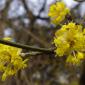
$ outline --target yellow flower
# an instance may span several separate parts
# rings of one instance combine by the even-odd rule
[[[64,3],[62,2],[56,2],[56,3],[51,5],[49,11],[48,16],[50,16],[52,20],[53,25],[54,24],[58,24],[64,20],[66,15],[69,13],[69,9],[67,8],[66,7]]]
[[[80,52],[76,52],[78,53],[75,53],[75,55],[71,54],[69,54],[66,60],[67,63],[70,63],[76,65],[74,64],[79,65],[82,59],[84,59],[84,53]]]
[[[72,55],[69,55],[67,58],[66,62],[74,65],[79,65],[80,64],[80,60],[76,57]]]
[[[78,52],[77,57],[77,58],[81,60],[82,59],[84,59],[84,53],[80,52]]]
[[[76,25],[75,23],[71,22],[66,25],[64,25],[60,28],[62,29],[57,30],[55,34],[54,41],[54,43],[56,47],[55,51],[56,53],[56,55],[61,56],[67,55],[66,56],[70,55],[71,56],[67,58],[67,61],[70,62],[74,62],[75,60],[75,64],[78,62],[80,62],[80,60],[84,59],[85,45],[85,36],[84,31],[81,25]],[[73,52],[78,52],[76,53],[78,54],[74,53],[76,54],[76,57],[71,57],[75,55],[71,55],[72,51]]]
[[[54,39],[54,43],[57,43],[55,44],[57,48],[55,51],[57,55],[62,56],[67,52],[68,49],[69,51],[69,43],[67,41],[66,42],[62,36],[59,37]],[[63,42],[63,43],[62,44],[62,42]]]
[[[16,74],[18,70],[19,72],[19,70],[24,68],[28,65],[26,65],[27,59],[23,60],[21,56],[20,55],[20,54],[22,50],[22,49],[10,46],[6,45],[0,44],[0,71],[3,72],[2,79],[3,80],[7,79],[5,78],[7,77],[15,74],[15,72]],[[12,40],[9,38],[4,38],[4,40]]]

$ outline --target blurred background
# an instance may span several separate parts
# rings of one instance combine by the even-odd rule
[[[57,26],[57,27],[51,23],[50,19],[48,16],[49,9],[50,5],[56,2],[58,0],[0,0],[0,37],[1,39],[5,37],[11,37],[15,43],[16,42],[23,44],[30,45],[37,47],[49,48],[53,47],[53,43],[52,45],[54,35],[56,30],[60,27]],[[15,76],[11,77],[9,77],[6,81],[2,82],[0,78],[0,85],[85,85],[84,80],[85,82],[85,66],[84,62],[81,66],[78,67],[74,66],[71,65],[70,67],[66,65],[65,60],[66,59],[63,59],[57,58],[53,55],[42,54],[42,55],[29,56],[29,58],[28,67],[23,70],[19,71]],[[76,22],[84,25],[85,21],[85,2],[78,2],[71,0],[63,0],[68,8],[70,9],[74,17]],[[23,52],[27,52],[29,51],[23,50]]]

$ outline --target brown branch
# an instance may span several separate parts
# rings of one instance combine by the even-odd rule
[[[0,43],[3,44],[15,47],[25,49],[31,51],[35,51],[48,53],[54,53],[54,48],[43,48],[35,47],[27,45],[24,45],[19,43],[11,42],[4,40],[0,39]]]

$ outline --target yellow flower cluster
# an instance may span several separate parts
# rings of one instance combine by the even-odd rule
[[[2,78],[3,82],[7,77],[15,74],[15,72],[16,74],[18,70],[19,72],[19,70],[24,68],[25,67],[26,67],[27,58],[26,60],[23,60],[20,55],[21,51],[21,49],[19,48],[14,47],[1,44],[0,45],[0,71],[3,72]],[[6,40],[10,40],[10,38],[3,38]]]
[[[75,23],[71,22],[66,25],[64,25],[60,28],[62,29],[60,29],[55,33],[54,42],[54,43],[56,47],[55,51],[58,56],[68,56],[66,61],[74,64],[79,64],[79,62],[83,59],[84,59],[85,44],[85,29],[84,31],[81,25],[76,25]]]
[[[56,2],[56,3],[51,5],[49,11],[48,16],[50,16],[52,20],[53,25],[54,24],[58,24],[64,20],[66,15],[69,13],[69,9],[67,8],[66,7],[64,3],[62,2]]]

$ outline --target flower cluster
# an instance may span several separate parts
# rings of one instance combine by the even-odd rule
[[[75,23],[71,22],[66,25],[64,25],[60,28],[62,29],[57,30],[55,34],[54,41],[54,43],[56,47],[55,51],[58,56],[68,56],[66,61],[74,64],[79,64],[82,59],[84,59],[85,44],[85,29],[84,31],[81,25],[76,25]]]
[[[19,48],[14,47],[1,44],[0,45],[0,71],[3,72],[2,79],[3,80],[7,79],[6,78],[6,77],[16,74],[18,70],[19,71],[20,69],[24,69],[22,68],[26,67],[26,65],[27,59],[23,60],[20,55],[21,51],[21,49]],[[10,38],[3,38],[6,40],[10,40]]]
[[[56,2],[56,3],[51,5],[49,11],[48,16],[50,16],[52,20],[53,25],[54,24],[58,24],[64,20],[66,15],[69,14],[69,10],[63,2]]]

